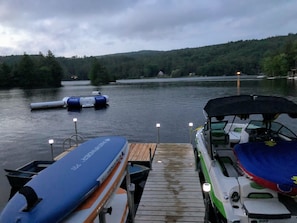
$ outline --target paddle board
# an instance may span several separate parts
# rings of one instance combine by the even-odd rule
[[[12,197],[3,210],[0,216],[0,223],[35,223],[39,222],[48,223],[59,222],[73,211],[99,187],[103,184],[113,170],[123,159],[128,153],[129,149],[127,139],[117,136],[108,136],[106,137],[99,137],[88,141],[82,144],[65,156],[41,172],[30,181],[17,193]]]
[[[128,152],[122,158],[121,162],[118,162],[115,167],[103,183],[76,209],[65,219],[61,222],[66,223],[80,222],[87,223],[99,222],[98,214],[105,208],[112,206],[112,214],[110,215],[107,214],[106,219],[112,217],[110,222],[121,222],[119,221],[114,221],[125,214],[126,210],[124,207],[127,207],[127,195],[125,191],[125,198],[123,201],[123,190],[117,191],[126,175],[125,172],[128,162]],[[116,211],[113,206],[120,206],[121,211]],[[112,204],[109,203],[113,200]],[[123,204],[125,200],[125,205]],[[113,204],[116,202],[117,204]]]

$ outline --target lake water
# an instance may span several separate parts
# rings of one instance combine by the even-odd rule
[[[2,210],[9,196],[10,187],[5,175],[4,168],[14,169],[32,160],[51,160],[51,151],[47,140],[54,139],[54,154],[56,155],[62,152],[62,146],[64,139],[75,133],[73,118],[77,118],[78,133],[89,139],[97,136],[108,135],[120,135],[126,137],[129,142],[157,142],[157,136],[156,123],[160,123],[160,142],[168,142],[177,143],[190,142],[188,122],[193,122],[195,128],[203,124],[205,120],[202,109],[208,100],[215,97],[239,94],[259,94],[283,96],[297,103],[297,82],[285,80],[265,80],[254,78],[242,78],[239,86],[236,78],[226,78],[195,78],[165,79],[122,81],[117,84],[102,86],[98,88],[89,85],[88,81],[68,82],[63,82],[64,87],[53,89],[44,89],[24,90],[18,89],[0,90],[0,182],[0,211]],[[71,112],[66,109],[58,109],[31,111],[29,105],[33,102],[41,102],[61,100],[67,96],[79,96],[90,95],[93,90],[99,90],[110,97],[109,106],[105,109],[96,110],[92,108],[86,108],[78,112]],[[293,124],[288,122],[289,127],[297,129]]]

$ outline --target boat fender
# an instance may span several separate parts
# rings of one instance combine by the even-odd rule
[[[24,212],[28,212],[38,204],[42,199],[38,197],[36,193],[33,188],[28,186],[23,186],[19,191],[19,193],[23,195],[26,199],[27,203],[27,208],[26,206],[23,210]]]

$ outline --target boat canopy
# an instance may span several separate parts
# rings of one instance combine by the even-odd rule
[[[287,114],[293,118],[297,118],[297,104],[285,98],[274,96],[240,95],[235,95],[237,96],[232,96],[217,98],[209,100],[204,109],[204,110],[209,118],[214,117],[218,119],[222,119],[226,116],[237,115],[243,117],[247,117],[252,114],[262,114],[265,119],[271,120],[275,118],[279,114]]]

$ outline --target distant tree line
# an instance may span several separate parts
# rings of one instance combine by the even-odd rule
[[[211,46],[168,51],[164,52],[160,51],[144,51],[126,54],[121,54],[98,57],[109,73],[114,74],[116,79],[137,78],[142,77],[147,78],[156,77],[161,70],[165,77],[207,76],[235,75],[237,71],[241,71],[241,73],[249,75],[255,75],[264,73],[271,76],[271,69],[275,67],[282,67],[284,76],[290,70],[296,66],[297,53],[296,48],[297,38],[297,34],[290,34],[286,36],[273,37],[261,40],[252,40],[232,42]],[[282,57],[282,54],[285,54],[286,64],[280,64],[283,60],[278,61],[274,61],[269,64],[265,63],[271,56]]]
[[[297,34],[289,34],[286,36],[278,36],[260,40],[253,40],[230,42],[223,44],[194,48],[166,51],[143,51],[93,57],[79,57],[75,56],[70,58],[60,57],[55,58],[50,50],[46,57],[41,54],[37,55],[10,56],[0,57],[0,87],[7,87],[16,86],[25,88],[44,87],[57,87],[61,85],[61,80],[90,80],[93,85],[105,84],[118,79],[149,78],[154,78],[159,76],[164,77],[208,76],[227,75],[235,75],[236,71],[249,75],[253,75],[263,73],[269,75],[287,75],[290,70],[296,68],[297,52]]]
[[[61,80],[63,76],[63,71],[61,66],[51,51],[48,51],[48,54],[45,56],[40,53],[40,54],[36,56],[32,56],[25,54],[20,58],[18,62],[10,66],[5,62],[0,63],[0,87],[4,88],[15,87],[26,88],[61,87]]]

